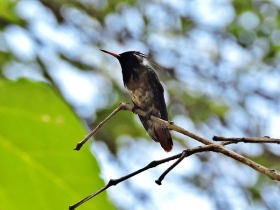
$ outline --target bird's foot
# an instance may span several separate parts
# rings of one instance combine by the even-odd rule
[[[153,113],[152,111],[148,112],[147,112],[145,116],[146,120],[151,120],[151,115],[152,117]]]
[[[134,106],[133,106],[131,111],[134,113],[137,114],[135,113],[136,109],[141,109],[141,108],[134,104]]]
[[[157,113],[152,110],[152,111],[147,112],[145,116],[146,120],[151,120],[151,116],[154,115],[152,116],[157,116]]]

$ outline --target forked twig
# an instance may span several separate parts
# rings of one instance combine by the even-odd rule
[[[199,152],[210,151],[212,150],[210,149],[216,145],[212,144],[211,145],[201,146],[195,148],[184,150],[180,155],[179,159],[167,169],[166,170],[155,182],[160,186],[162,181],[168,173],[175,167],[185,158],[191,155]]]
[[[109,180],[108,184],[104,187],[90,195],[83,199],[77,203],[70,206],[69,207],[70,210],[73,210],[79,206],[92,198],[96,196],[107,189],[112,186],[116,186],[117,184],[134,176],[138,174],[151,168],[157,167],[159,165],[168,162],[172,160],[178,159],[173,165],[178,162],[179,159],[181,161],[186,157],[196,153],[206,151],[212,151],[211,148],[216,145],[207,145],[205,146],[200,146],[190,149],[183,151],[183,152],[173,156],[163,159],[150,162],[148,165],[132,173],[122,177],[118,179],[113,179]],[[166,175],[171,169],[165,174]],[[162,177],[161,182],[163,179]],[[175,167],[174,165],[173,169]]]
[[[146,166],[132,173],[118,179],[111,179],[106,186],[92,194],[83,199],[77,203],[70,206],[69,207],[70,210],[73,210],[82,204],[99,194],[105,190],[112,186],[114,186],[121,182],[134,176],[144,171],[157,166],[166,162],[176,159],[181,156],[181,154],[178,154],[167,158],[156,161],[153,161],[151,162]]]

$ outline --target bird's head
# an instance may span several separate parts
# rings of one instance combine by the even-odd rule
[[[118,54],[111,52],[103,50],[100,50],[115,57],[118,59],[122,68],[124,72],[131,70],[129,69],[134,69],[138,67],[142,64],[143,64],[144,59],[147,56],[137,51],[129,51],[119,54]]]

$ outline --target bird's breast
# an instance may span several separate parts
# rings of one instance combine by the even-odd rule
[[[144,111],[149,111],[152,107],[152,103],[154,95],[153,93],[152,86],[148,80],[144,72],[144,74],[139,75],[139,77],[136,81],[131,77],[129,81],[126,85],[127,89],[128,89],[133,102]]]

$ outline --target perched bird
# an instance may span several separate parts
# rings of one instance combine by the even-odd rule
[[[170,133],[168,128],[162,124],[151,120],[150,117],[152,115],[162,119],[168,121],[168,115],[164,98],[164,90],[153,68],[149,63],[145,55],[139,52],[135,51],[129,51],[119,54],[117,54],[103,50],[100,50],[111,55],[115,57],[119,60],[122,70],[124,86],[128,89],[132,100],[134,104],[133,110],[138,108],[146,112],[147,114],[145,117],[138,115],[143,125],[147,132],[153,140],[160,143],[163,149],[167,152],[171,151],[173,146],[173,141]]]

